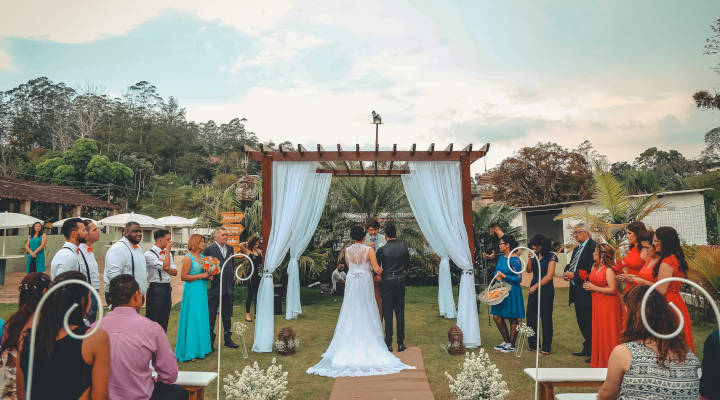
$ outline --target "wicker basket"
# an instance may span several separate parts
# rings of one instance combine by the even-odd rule
[[[509,294],[511,289],[511,285],[505,282],[499,282],[493,283],[491,280],[491,283],[486,290],[478,295],[478,299],[484,303],[491,306],[499,304],[507,298]]]

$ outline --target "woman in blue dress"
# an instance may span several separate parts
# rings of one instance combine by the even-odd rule
[[[201,253],[205,245],[203,237],[198,234],[192,234],[188,241],[188,248],[189,252],[183,261],[182,266],[181,278],[184,284],[175,351],[178,361],[182,362],[204,357],[212,351],[211,347],[207,290],[207,280],[212,278],[208,272],[204,271]]]
[[[491,313],[504,342],[494,347],[497,351],[508,352],[515,351],[515,341],[517,334],[517,330],[518,320],[525,317],[525,310],[522,290],[520,284],[522,277],[522,273],[517,274],[511,271],[508,266],[508,257],[513,270],[520,271],[522,267],[520,259],[515,256],[510,256],[510,251],[518,246],[517,240],[511,235],[506,234],[500,238],[499,245],[501,254],[498,259],[496,267],[496,280],[507,282],[511,287],[509,294],[502,302],[491,307]],[[510,331],[509,333],[504,319],[508,319],[510,324]]]
[[[43,231],[43,227],[41,222],[37,222],[30,228],[28,240],[26,244],[26,249],[27,253],[26,260],[26,273],[37,272],[45,272],[45,249],[47,241],[47,238]]]

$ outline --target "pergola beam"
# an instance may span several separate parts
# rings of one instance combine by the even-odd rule
[[[342,177],[368,177],[373,175],[367,175],[366,171],[362,171],[358,169],[352,169],[348,172],[341,170],[334,170],[330,169],[318,168],[315,173],[331,173],[335,176]],[[378,177],[398,177],[404,174],[410,173],[410,171],[403,169],[384,170],[380,169],[382,170],[378,170]]]
[[[264,151],[248,151],[247,153],[249,158],[256,161],[261,161],[264,154],[269,154],[273,155],[275,161],[376,161],[380,162],[401,161],[459,161],[461,156],[468,157],[472,162],[485,156],[486,152],[481,150],[477,151],[468,150],[447,152],[443,151],[435,152],[433,147],[427,151],[418,152],[412,149],[409,151],[396,151],[394,155],[392,151],[379,151],[376,155],[374,151],[362,151],[357,148],[351,152],[345,151],[338,145],[338,152],[305,152],[303,156],[299,152],[291,151]]]
[[[444,152],[448,155],[452,153],[453,147],[453,143],[451,143],[445,148]]]

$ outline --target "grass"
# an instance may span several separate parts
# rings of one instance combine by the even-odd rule
[[[256,361],[263,368],[267,367],[274,356],[288,373],[290,399],[314,400],[328,398],[335,379],[306,374],[304,370],[318,362],[331,339],[341,304],[341,298],[321,296],[318,291],[302,288],[303,313],[298,320],[286,321],[284,315],[275,317],[275,332],[288,325],[293,328],[301,342],[298,352],[291,356],[281,356],[274,353],[254,353],[250,351],[252,344],[252,325],[246,335],[249,357],[243,360],[240,350],[223,348],[221,377]],[[437,310],[437,289],[433,287],[408,287],[406,294],[406,345],[419,346],[422,350],[427,375],[436,400],[452,399],[444,372],[456,373],[463,356],[450,356],[440,347],[447,342],[447,331],[456,321],[439,318]],[[531,399],[534,383],[522,370],[534,366],[534,354],[527,352],[519,359],[514,353],[502,354],[491,349],[502,340],[496,328],[488,325],[487,307],[481,307],[479,315],[482,342],[492,361],[498,366],[511,392],[507,399]],[[571,352],[580,349],[582,340],[576,322],[573,308],[567,306],[568,288],[556,289],[554,313],[554,328],[553,355],[540,357],[540,367],[587,367],[582,357],[571,356]],[[180,370],[215,371],[217,364],[217,351],[204,359],[180,364]],[[702,354],[704,340],[714,328],[712,324],[694,324],[693,329],[697,354]],[[173,348],[175,343],[179,305],[175,305],[171,314],[168,336]],[[244,314],[244,302],[236,300],[234,321],[242,321]],[[0,308],[0,317],[7,319],[17,306],[2,304]],[[206,399],[215,399],[215,382],[206,391]],[[245,299],[245,286],[236,291],[236,299]],[[577,391],[591,391],[588,387]]]

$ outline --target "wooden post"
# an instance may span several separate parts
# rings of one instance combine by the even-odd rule
[[[462,198],[463,217],[468,237],[471,259],[474,269],[474,245],[473,222],[472,202],[471,181],[470,167],[471,163],[470,159],[466,156],[460,156],[461,188]]]
[[[263,241],[262,250],[265,257],[269,239],[269,237],[272,225],[272,167],[273,159],[272,155],[264,155],[262,161],[262,233]]]

